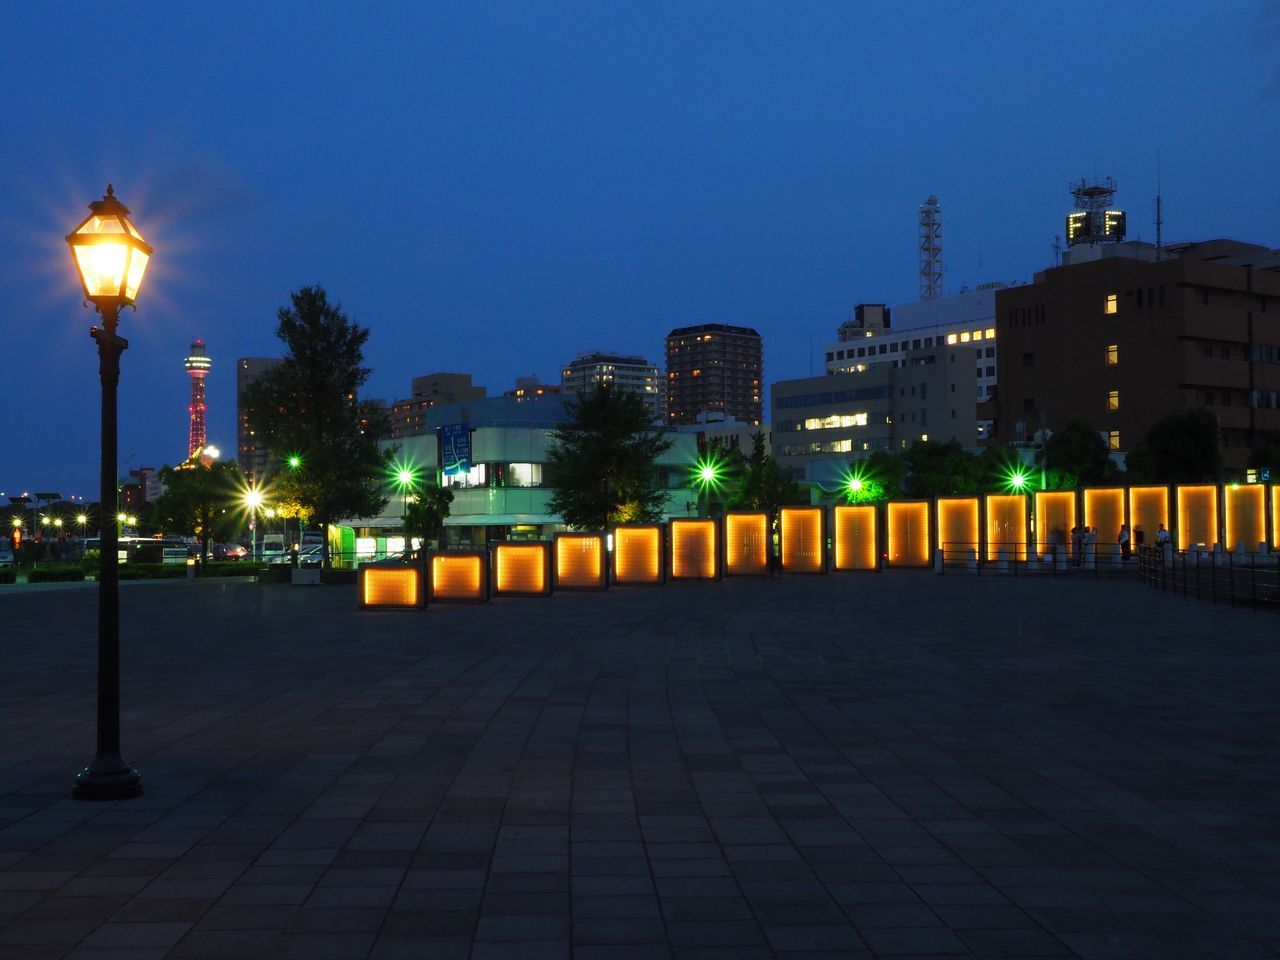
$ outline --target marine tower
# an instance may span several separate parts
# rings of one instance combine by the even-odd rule
[[[206,445],[206,423],[205,378],[213,363],[208,355],[203,340],[197,339],[191,345],[189,354],[184,360],[184,366],[191,379],[191,400],[189,410],[189,429],[188,458],[195,457]]]

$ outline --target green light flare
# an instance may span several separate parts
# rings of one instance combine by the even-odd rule
[[[712,453],[698,459],[693,466],[693,483],[703,493],[722,490],[724,484],[724,462]]]
[[[401,493],[416,490],[419,483],[421,471],[412,461],[394,461],[390,467],[390,476],[392,481]]]

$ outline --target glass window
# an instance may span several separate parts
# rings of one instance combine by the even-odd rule
[[[1107,397],[1107,411],[1115,411],[1119,409],[1119,390],[1109,390]]]
[[[1108,432],[1108,450],[1120,450],[1120,435],[1118,430],[1112,430]]]
[[[1118,313],[1118,294],[1107,294],[1105,299],[1104,314],[1111,315]]]
[[[1105,363],[1109,366],[1113,366],[1118,364],[1118,344],[1108,344],[1105,349]]]

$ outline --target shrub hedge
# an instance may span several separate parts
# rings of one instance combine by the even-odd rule
[[[0,569],[0,584],[12,583],[16,582],[16,571],[10,568]]]
[[[77,566],[65,566],[63,567],[40,567],[32,569],[28,574],[28,583],[53,582],[67,582],[82,581],[86,578],[83,569]]]

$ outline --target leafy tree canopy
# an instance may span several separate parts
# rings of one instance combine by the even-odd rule
[[[1110,456],[1106,444],[1099,432],[1095,430],[1084,420],[1077,419],[1068,422],[1050,435],[1042,451],[1041,464],[1050,472],[1074,475],[1078,483],[1087,486],[1097,486],[1116,482],[1120,476],[1120,470]]]
[[[278,310],[277,335],[287,349],[282,362],[261,376],[246,391],[249,424],[278,463],[297,457],[298,466],[282,472],[277,481],[281,499],[292,502],[299,513],[312,517],[324,528],[346,517],[377,515],[386,503],[383,477],[391,452],[379,450],[378,441],[390,432],[389,417],[381,406],[358,399],[358,392],[370,374],[364,365],[363,348],[370,332],[348,318],[339,305],[330,303],[322,286],[307,286],[291,294],[291,305]]]
[[[442,547],[444,521],[449,515],[454,495],[451,489],[430,484],[424,484],[407,500],[403,521],[406,540],[416,537],[423,541],[424,546],[429,539],[437,539]]]
[[[209,542],[235,535],[244,519],[239,509],[239,498],[245,482],[235,462],[214,462],[206,466],[197,459],[174,467],[165,466],[158,474],[165,485],[165,491],[156,501],[151,512],[151,522],[168,533],[195,536],[200,540],[202,560],[208,561]]]
[[[908,471],[904,483],[906,495],[915,498],[928,498],[978,493],[982,485],[983,467],[978,458],[970,454],[957,442],[918,441],[902,456]]]
[[[571,418],[553,431],[548,456],[549,483],[553,490],[548,510],[561,516],[566,524],[577,529],[601,529],[612,523],[653,521],[660,519],[666,495],[659,483],[655,460],[672,445],[662,432],[652,430],[649,412],[638,395],[599,384],[594,391],[581,393],[565,402]]]
[[[742,464],[741,479],[736,492],[730,499],[729,506],[739,509],[767,512],[771,517],[776,515],[781,507],[807,504],[808,499],[796,481],[785,473],[773,457],[765,451],[763,433],[757,432],[752,437],[752,451]]]
[[[1144,439],[1134,446],[1126,459],[1128,477],[1131,482],[1184,483],[1215,482],[1221,478],[1222,462],[1217,418],[1210,410],[1202,407],[1172,414],[1154,424]]]

